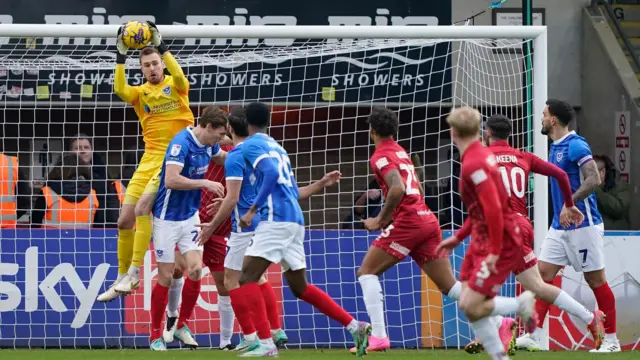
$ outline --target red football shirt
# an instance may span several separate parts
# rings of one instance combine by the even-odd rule
[[[509,197],[509,202],[512,209],[523,216],[528,216],[526,197],[526,193],[530,172],[555,177],[558,181],[559,185],[563,191],[565,202],[568,207],[573,206],[572,194],[568,177],[564,171],[556,166],[548,162],[541,159],[533,153],[524,152],[511,147],[507,141],[496,141],[491,143],[490,149],[495,155],[498,168],[500,172],[503,184]]]
[[[212,181],[220,183],[225,186],[225,196],[226,194],[226,185],[224,173],[224,167],[216,164],[215,162],[211,161],[205,174],[205,178]],[[213,216],[206,215],[206,206],[214,199],[218,197],[215,194],[205,189],[202,189],[202,195],[199,216],[202,223],[213,221]],[[232,228],[231,221],[230,217],[223,221],[214,232],[213,235],[222,236],[228,236],[230,233]],[[222,150],[228,152],[234,147],[231,145],[221,146]]]
[[[384,179],[387,174],[393,170],[397,170],[402,178],[405,185],[405,194],[400,202],[392,214],[395,225],[410,225],[418,221],[425,221],[421,217],[429,215],[436,219],[426,205],[419,189],[419,180],[416,175],[413,164],[410,157],[400,145],[392,139],[388,139],[380,142],[370,160],[370,165],[374,173],[377,182],[382,190],[385,199],[389,189]]]
[[[496,162],[494,154],[478,141],[468,146],[461,159],[462,163],[461,167],[460,192],[462,200],[466,207],[473,227],[473,243],[477,246],[484,248],[493,254],[501,254],[505,229],[505,221],[513,212],[509,205],[509,198],[502,181]]]

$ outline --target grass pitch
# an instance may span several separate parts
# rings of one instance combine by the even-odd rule
[[[238,352],[225,352],[218,350],[198,350],[194,351],[180,350],[171,350],[163,353],[146,350],[71,350],[46,349],[16,350],[0,349],[0,360],[113,360],[120,359],[143,360],[168,359],[185,360],[222,360],[238,358]],[[444,360],[485,360],[490,358],[485,354],[470,355],[460,350],[391,350],[384,353],[370,353],[363,359],[370,360],[387,360],[391,359],[404,360],[429,360],[433,359]],[[640,359],[640,352],[623,352],[615,354],[591,354],[587,352],[581,351],[577,352],[541,352],[537,353],[519,352],[512,358],[516,360],[541,359],[558,360],[599,360],[604,357],[608,360],[635,360]],[[337,360],[341,359],[352,360],[358,359],[346,350],[280,350],[280,358],[287,360]]]

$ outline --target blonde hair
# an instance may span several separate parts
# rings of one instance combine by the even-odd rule
[[[462,107],[453,110],[446,119],[447,123],[455,130],[457,137],[462,138],[466,138],[479,135],[481,123],[481,115],[479,111],[470,107]]]

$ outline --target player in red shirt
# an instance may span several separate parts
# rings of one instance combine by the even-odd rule
[[[527,290],[517,298],[495,296],[511,272],[521,267],[524,261],[523,242],[517,215],[509,206],[509,199],[501,178],[493,153],[480,142],[481,115],[476,109],[465,107],[452,111],[447,120],[451,128],[451,138],[458,148],[461,155],[460,194],[468,212],[471,223],[473,236],[462,265],[459,279],[464,283],[459,303],[460,309],[467,317],[477,337],[493,359],[508,359],[496,325],[493,321],[492,316],[518,313],[530,332],[535,328],[537,319],[533,308],[534,302],[534,294]],[[456,239],[449,239],[442,242],[439,249],[453,249],[460,243]]]
[[[369,117],[370,135],[376,148],[370,160],[370,164],[385,199],[383,208],[377,217],[364,220],[365,228],[371,231],[384,229],[369,249],[358,271],[358,279],[363,291],[364,301],[372,323],[372,334],[366,351],[379,351],[387,349],[390,345],[385,326],[382,288],[378,277],[407,256],[411,256],[443,293],[457,301],[461,290],[461,285],[455,278],[447,255],[436,252],[438,244],[442,241],[440,226],[437,219],[424,203],[424,193],[410,157],[402,147],[393,139],[398,129],[398,117],[391,111],[384,108],[374,108]]]
[[[551,163],[543,160],[531,153],[519,151],[509,145],[508,140],[512,130],[511,120],[504,115],[496,114],[490,117],[486,123],[485,142],[496,156],[496,160],[503,183],[509,197],[510,206],[521,216],[519,224],[522,231],[524,243],[524,262],[522,266],[514,271],[517,280],[524,288],[533,292],[537,298],[552,304],[584,321],[596,342],[596,349],[600,344],[604,335],[603,321],[604,313],[597,309],[594,314],[561,289],[543,281],[536,266],[537,259],[533,251],[534,243],[534,237],[533,228],[527,216],[526,188],[528,190],[528,180],[531,172],[542,175],[554,177],[563,191],[565,206],[560,217],[562,223],[566,225],[574,224],[579,225],[584,219],[583,215],[574,204],[569,180],[566,172]],[[469,235],[470,229],[469,223],[465,222],[462,228],[454,235],[456,239],[464,239]],[[482,351],[482,345],[478,341],[473,341],[464,348],[469,353],[477,353]],[[498,324],[514,323],[512,319],[496,319]]]

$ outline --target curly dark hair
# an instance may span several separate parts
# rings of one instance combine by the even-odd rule
[[[606,191],[610,190],[615,187],[615,184],[617,175],[617,171],[613,162],[608,156],[600,154],[601,155],[594,155],[593,158],[595,161],[604,164],[605,173],[604,186],[604,190]]]
[[[397,115],[392,111],[386,108],[382,107],[376,107],[372,109],[372,110],[367,120],[367,122],[370,126],[375,132],[377,134],[382,137],[388,137],[393,136],[398,132],[399,121]]]
[[[567,102],[560,100],[554,99],[550,99],[546,101],[550,115],[555,116],[558,120],[564,127],[568,126],[571,121],[575,118],[575,112],[571,105]]]
[[[510,119],[506,116],[501,114],[494,114],[486,121],[486,126],[491,132],[492,137],[502,140],[507,140],[511,134],[512,130],[512,123]]]

